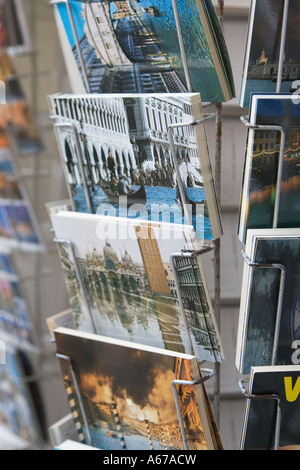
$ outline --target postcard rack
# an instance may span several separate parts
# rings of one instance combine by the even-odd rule
[[[25,178],[29,176],[41,176],[39,157],[40,150],[36,153],[23,154],[17,145],[18,139],[13,125],[4,125],[5,133],[9,143],[10,158],[13,166],[13,172],[10,177],[13,183],[18,183],[22,197],[22,202],[25,203],[29,211],[30,215],[34,215],[34,205],[39,199],[39,185],[35,180],[33,186],[33,197],[29,198],[24,182]],[[18,272],[18,281],[21,284],[34,280],[33,305],[29,316],[31,321],[33,321],[37,337],[40,337],[41,327],[40,315],[41,309],[40,282],[43,277],[48,275],[48,271],[42,269],[40,261],[41,249],[24,249],[23,243],[17,235],[15,228],[17,225],[16,215],[13,209],[10,214],[11,220],[11,230],[13,235],[13,239],[8,241],[8,248],[15,252],[26,253],[33,255],[30,264],[33,271],[24,273]],[[36,51],[32,49],[16,53],[18,57],[27,57],[30,64],[30,73],[28,73],[33,86],[31,88],[32,94],[29,105],[33,115],[36,116],[37,112],[37,88],[36,83],[39,74],[36,68]],[[5,342],[10,343],[13,348],[17,345],[21,349],[34,355],[38,361],[41,353],[40,345],[30,347],[13,339],[13,337],[7,336]],[[8,5],[6,13],[10,27],[8,32],[14,43],[15,33],[12,19],[13,9]],[[21,156],[23,161],[31,161],[26,173],[21,167],[20,161]],[[29,6],[31,19],[34,23],[35,11],[34,1]],[[28,74],[21,72],[17,74],[15,70],[14,73],[18,79]],[[40,229],[38,224],[34,224],[34,228],[40,236]],[[6,104],[6,96],[4,101],[0,100],[0,104]],[[6,194],[8,200],[11,194]],[[18,271],[22,271],[21,267]],[[34,37],[34,30],[32,34]]]
[[[182,181],[178,164],[173,136],[173,132],[175,128],[184,127],[192,127],[203,123],[216,117],[216,113],[211,113],[196,121],[186,122],[179,124],[170,125],[168,129],[168,134],[172,157],[176,174],[177,174],[178,187],[182,203],[183,212],[186,225],[192,225],[188,208],[188,203]],[[87,203],[88,213],[93,214],[92,202],[87,180],[84,169],[84,154],[81,143],[84,142],[83,134],[78,132],[76,125],[74,123],[58,122],[54,122],[54,128],[67,128],[71,129],[74,138],[77,157],[81,174],[85,198]],[[175,253],[171,255],[170,260],[175,281],[179,303],[185,329],[187,336],[190,349],[192,354],[192,345],[188,326],[181,296],[174,260],[175,257],[183,256],[182,253]],[[80,272],[72,244],[67,240],[61,240],[54,238],[55,243],[68,245],[70,249],[77,276],[80,283],[86,306],[96,334],[95,323],[92,316],[84,286],[82,281]],[[183,255],[187,257],[196,257],[209,251],[213,250],[215,245],[211,244],[190,252]],[[54,121],[57,119],[57,116],[51,116]]]
[[[249,129],[254,131],[274,131],[280,134],[280,141],[275,198],[273,221],[272,228],[277,228],[280,202],[280,195],[282,180],[282,174],[286,137],[285,129],[281,126],[277,125],[254,125],[249,122],[250,116],[241,116],[240,121]],[[251,268],[268,269],[275,269],[280,270],[280,279],[275,326],[274,339],[272,350],[272,355],[271,366],[276,364],[280,325],[282,313],[283,298],[285,285],[286,269],[282,264],[276,263],[256,263],[252,261],[244,251],[241,252],[243,259]],[[275,435],[275,441],[274,450],[278,450],[280,438],[281,414],[281,404],[280,397],[275,394],[265,394],[257,395],[247,392],[243,382],[250,379],[239,380],[239,386],[243,395],[249,400],[276,400],[277,404],[276,414]],[[289,0],[284,0],[279,54],[278,69],[276,85],[276,92],[278,95],[281,91],[283,67],[285,56],[285,47],[287,28],[289,5]]]
[[[246,389],[245,382],[249,382],[249,379],[241,379],[239,382],[239,386],[243,395],[244,395],[246,399],[250,401],[261,400],[276,400],[276,412],[274,442],[274,450],[277,451],[279,450],[280,439],[281,425],[281,399],[279,395],[275,393],[255,394],[250,393]]]
[[[89,430],[88,421],[85,411],[82,397],[77,376],[73,366],[72,360],[69,356],[56,352],[55,355],[58,359],[66,363],[70,373],[70,381],[68,380],[67,392],[70,405],[72,402],[71,410],[72,414],[74,411],[74,418],[76,421],[76,428],[82,442],[87,441],[86,444],[93,447],[93,439]],[[180,401],[178,397],[178,386],[183,387],[187,386],[192,387],[201,386],[208,380],[215,375],[215,371],[208,369],[201,369],[200,373],[206,374],[198,380],[193,381],[181,380],[175,380],[171,383],[180,429],[184,450],[188,450],[185,428],[180,405]],[[118,436],[122,450],[127,450],[125,439],[125,437],[122,432],[121,421],[115,403],[111,403],[110,406],[111,412],[114,418],[114,422],[116,427]],[[75,396],[77,400],[82,418],[82,423],[79,417],[75,402],[71,383],[74,385]],[[150,431],[148,434],[149,446],[152,451],[154,449],[150,434]],[[165,441],[162,435],[162,442],[166,442]],[[167,450],[166,443],[165,445],[165,450]]]
[[[215,186],[217,199],[220,201],[221,195],[220,187],[221,169],[222,113],[222,103],[206,103],[205,106],[214,106],[217,112],[205,115],[202,120],[172,125],[168,127],[168,136],[175,169],[177,176],[179,192],[183,207],[186,223],[191,225],[190,215],[186,209],[188,206],[179,170],[172,133],[176,127],[191,126],[195,126],[208,120],[215,118],[216,122],[216,140],[215,163]],[[56,122],[59,116],[51,116],[55,123],[53,128],[70,128],[74,135],[76,152],[80,169],[82,176],[82,181],[88,212],[92,215],[93,209],[88,186],[84,170],[84,154],[81,143],[84,145],[84,134],[78,131],[75,125],[62,122]],[[220,298],[221,294],[220,290],[220,240],[215,240],[211,246],[202,246],[202,248],[189,253],[185,253],[186,256],[195,257],[213,249],[214,251],[214,276],[215,280],[214,311],[218,324],[220,317]],[[69,0],[50,0],[50,5],[65,4],[77,52],[86,92],[90,93],[90,88],[87,71],[84,62],[79,39],[76,31],[75,22]],[[183,67],[187,91],[192,93],[192,88],[181,27],[180,22],[180,18],[177,5],[177,0],[172,0],[172,4]],[[88,306],[89,304],[74,253],[74,248],[71,243],[67,240],[54,239],[55,243],[68,245],[73,255],[73,259],[75,267],[82,290],[83,296],[93,325],[96,330],[91,311]],[[214,411],[217,424],[219,424],[220,404],[220,373],[219,364],[215,363],[215,374]],[[170,261],[173,266],[173,270],[180,307],[189,345],[192,351],[192,343],[180,292],[176,272],[173,261],[177,253],[173,254]],[[224,3],[222,0],[218,0],[218,16],[221,26],[223,21]],[[184,256],[181,252],[180,256]]]
[[[249,121],[248,116],[241,116],[241,121],[246,127],[255,131],[258,130],[266,130],[279,132],[281,135],[278,165],[277,179],[276,192],[274,212],[273,223],[273,228],[277,228],[278,222],[278,217],[280,198],[280,190],[282,179],[282,169],[284,156],[285,142],[286,137],[284,128],[282,126],[272,125],[252,125]],[[289,4],[289,0],[284,0],[284,8],[282,22],[282,26],[280,42],[280,48],[276,89],[277,94],[281,92],[282,76],[283,66],[285,54],[285,47],[287,28],[288,14]]]
[[[285,140],[286,137],[284,128],[282,126],[272,125],[252,125],[249,121],[248,116],[241,116],[241,122],[248,128],[254,130],[267,130],[279,132],[281,135],[279,156],[278,163],[277,181],[275,202],[273,224],[273,228],[277,228],[278,220],[278,215],[280,199],[280,190],[282,178],[282,168],[284,156]],[[284,8],[282,22],[282,26],[280,42],[280,47],[278,69],[277,79],[276,86],[276,94],[280,93],[281,89],[282,79],[283,66],[285,55],[285,47],[287,28],[288,14],[289,4],[289,0],[284,0]]]

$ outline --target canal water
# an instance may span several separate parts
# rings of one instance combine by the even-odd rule
[[[178,10],[189,71],[192,87],[194,92],[201,92],[202,102],[210,102],[223,101],[223,96],[221,90],[219,90],[219,82],[210,51],[207,42],[206,36],[200,20],[198,11],[195,0],[187,0],[185,1],[177,1],[177,6]],[[132,1],[130,2],[136,10],[138,15],[149,30],[154,30],[157,36],[161,49],[167,54],[170,61],[174,66],[181,79],[185,82],[185,79],[174,14],[171,1],[161,0],[141,0],[140,2]],[[151,16],[144,9],[152,5],[158,13],[158,16]]]
[[[176,189],[172,188],[156,186],[146,186],[147,201],[144,213],[128,212],[127,215],[129,218],[160,222],[182,224],[186,224],[187,221],[182,212],[181,208],[177,206],[175,201],[176,195]],[[103,214],[104,210],[107,209],[107,215],[124,217],[124,214],[119,214],[119,210],[118,206],[112,206],[101,188],[98,188],[92,199],[93,213]],[[211,223],[209,217],[201,213],[198,213],[190,219],[195,231],[197,239],[202,240],[213,240]],[[73,198],[77,212],[86,213],[88,212],[86,201],[83,188],[79,185]],[[205,192],[203,188],[188,188],[188,195],[192,201],[200,201],[205,199]],[[132,189],[136,190],[140,187],[132,186]],[[158,213],[158,207],[163,210]]]

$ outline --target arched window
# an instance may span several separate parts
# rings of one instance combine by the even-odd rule
[[[69,144],[67,140],[65,140],[65,153],[67,162],[66,163],[67,169],[69,174],[71,178],[71,181],[74,185],[76,182],[76,177],[74,168],[75,164],[74,161],[74,157]]]

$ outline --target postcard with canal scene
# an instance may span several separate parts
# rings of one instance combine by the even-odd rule
[[[250,125],[266,126],[262,129],[250,128],[248,132],[247,144],[242,191],[239,225],[238,231],[240,240],[245,243],[247,230],[254,228],[279,228],[300,227],[300,221],[299,213],[300,205],[300,99],[294,95],[278,94],[253,94],[250,110]]]
[[[300,450],[300,434],[299,430],[300,410],[299,404],[300,404],[300,365],[293,365],[291,366],[253,367],[251,370],[249,392],[253,395],[264,395],[267,393],[272,394],[280,399],[280,409],[281,419],[277,420],[280,422],[280,429],[278,446],[280,450]],[[273,450],[277,444],[275,440],[276,436],[274,432],[276,428],[277,404],[278,400],[247,400],[242,433],[241,446],[241,450]]]
[[[21,281],[21,277],[16,268],[16,257],[11,254],[9,249],[4,247],[1,242],[0,265],[0,331],[2,340],[28,351],[36,353],[38,350],[38,341],[33,322],[30,315],[28,303],[23,291],[24,286]]]
[[[33,365],[31,362],[31,357],[8,342],[6,345],[5,358],[5,363],[0,361],[0,394],[1,398],[0,407],[1,424],[8,435],[11,433],[21,439],[23,445],[22,449],[28,449],[30,443],[36,447],[41,439],[41,429],[38,415],[36,405],[39,398],[39,389],[37,383],[28,379],[27,369],[33,370]],[[44,411],[41,400],[38,403],[40,415]]]
[[[30,251],[44,251],[44,246],[42,236],[34,213],[31,205],[28,199],[26,189],[20,180],[13,156],[10,148],[0,148],[0,239],[2,247],[19,248]]]
[[[278,72],[280,80],[280,92],[288,93],[292,93],[297,89],[299,84],[297,82],[300,78],[300,60],[299,37],[299,27],[298,20],[300,12],[300,5],[298,1],[290,1],[288,7],[286,32],[282,43],[281,39],[285,4],[285,0],[252,0],[251,5],[249,21],[248,32],[240,97],[240,106],[244,108],[249,108],[251,93],[273,93],[277,92]],[[283,56],[282,73],[280,78],[280,70],[279,63],[281,47],[281,43],[284,45]]]
[[[239,323],[236,352],[236,364],[241,373],[249,374],[251,366],[288,365],[293,365],[293,344],[299,343],[300,337],[300,292],[299,288],[300,270],[299,254],[300,250],[300,229],[262,229],[248,231],[246,249],[246,254],[251,263],[259,264],[259,266],[252,266],[246,260],[244,264]]]
[[[118,340],[59,327],[55,332],[57,355],[59,360],[68,398],[76,424],[80,441],[97,448],[108,450],[193,450],[219,450],[219,445],[212,423],[211,409],[207,400],[204,385],[174,384],[175,380],[190,382],[200,380],[201,376],[196,357]],[[77,390],[73,380],[74,376],[71,372],[69,363],[75,372],[78,385]],[[179,420],[178,411],[182,416],[182,424]]]
[[[170,0],[137,0],[115,1],[102,0],[84,1],[69,0],[67,4],[63,1],[54,3],[54,12],[67,70],[69,74],[73,93],[161,93],[200,92],[204,102],[224,102],[230,100],[235,94],[230,61],[222,30],[211,0],[178,0],[174,3]]]
[[[49,97],[49,104],[70,197],[77,212],[104,214],[133,218],[137,216],[146,220],[192,225],[195,229],[198,246],[208,244],[222,235],[222,227],[210,159],[200,94],[118,95],[54,95]]]
[[[68,212],[61,212],[52,216],[52,223],[58,248],[75,323],[77,329],[129,341],[196,355],[199,361],[221,362],[224,358],[223,349],[199,256],[193,259],[184,257],[185,250],[191,251],[193,232],[192,227],[170,224],[159,224],[134,220]],[[176,285],[180,286],[180,300],[177,294]],[[186,316],[182,317],[180,304]],[[174,265],[178,274],[174,277]],[[174,253],[174,261],[170,257]]]

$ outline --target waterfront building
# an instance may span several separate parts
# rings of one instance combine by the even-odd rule
[[[144,172],[145,178],[149,180],[149,184],[156,184],[155,178],[159,179],[161,185],[170,186],[174,186],[174,165],[168,133],[168,126],[193,121],[190,104],[190,100],[182,95],[179,97],[163,95],[165,96],[134,97],[124,98],[128,119],[128,125],[131,138],[133,138],[139,153],[136,156],[139,166]],[[196,180],[199,182],[201,172],[196,139],[194,129],[190,126],[184,126],[173,129],[173,138],[176,151],[176,157],[179,164],[184,164],[186,172],[191,180],[186,182],[188,186],[194,186]],[[155,170],[158,174],[150,174]],[[166,184],[161,184],[163,179]]]
[[[278,70],[279,66],[278,61],[271,60],[266,57],[266,53],[264,49],[263,49],[260,57],[256,60],[255,64],[249,67],[248,74],[248,79],[270,80],[277,80]],[[282,79],[291,81],[296,80],[300,78],[300,63],[297,63],[291,60],[284,60],[282,72]]]
[[[93,93],[166,93],[187,92],[186,87],[165,54],[161,49],[155,34],[147,29],[127,1],[114,2],[117,9],[112,12],[110,2],[82,3],[81,15],[84,21],[84,36],[78,39],[81,54],[88,81],[89,91]],[[81,63],[76,44],[72,48],[75,61],[84,83],[84,75],[81,69]]]
[[[88,43],[95,49],[96,58],[100,59],[102,64],[110,66],[117,65],[129,64],[130,62],[124,53],[120,45],[114,32],[110,16],[110,2],[97,2],[99,3],[85,4],[82,5],[82,16],[85,21],[84,29]],[[122,4],[127,2],[118,2]]]
[[[88,182],[92,185],[97,185],[100,179],[108,180],[110,175],[108,165],[108,158],[110,154],[113,158],[115,163],[115,176],[122,174],[130,175],[137,167],[135,156],[128,131],[126,110],[122,98],[101,99],[94,97],[75,96],[64,99],[55,99],[57,117],[61,117],[66,124],[73,124],[80,138],[80,143],[82,150],[84,171]],[[66,167],[69,184],[83,185],[76,147],[76,140],[72,129],[62,127],[59,132],[59,138]]]
[[[95,250],[91,253],[87,253],[86,258],[77,260],[80,271],[81,277],[90,295],[91,299],[97,296],[97,292],[101,289],[101,285],[104,287],[114,288],[119,290],[119,292],[123,292],[136,294],[145,293],[149,291],[147,279],[144,267],[133,262],[126,250],[122,256],[118,256],[116,252],[111,245],[111,243],[107,240],[103,249],[103,253],[99,253]]]
[[[73,124],[80,138],[80,144],[82,149],[84,170],[88,183],[94,188],[101,179],[107,181],[111,178],[108,166],[108,158],[110,154],[115,162],[114,176],[118,179],[123,173],[132,183],[156,186],[175,187],[176,178],[168,131],[169,125],[192,121],[190,99],[184,95],[176,96],[163,96],[133,95],[129,96],[123,95],[119,97],[92,95],[79,95],[54,98],[55,112],[58,122]],[[202,185],[201,170],[195,133],[193,126],[184,126],[173,129],[173,137],[177,160],[183,172],[186,186],[191,187]],[[62,154],[67,173],[68,183],[75,186],[82,185],[82,178],[76,148],[76,139],[72,129],[60,128],[58,135]]]
[[[254,165],[262,168],[271,165],[276,166],[280,147],[281,138],[280,133],[274,130],[260,129],[255,132],[252,149],[252,156],[254,161]],[[291,103],[290,100],[286,100],[285,110],[283,116],[273,117],[263,117],[267,124],[269,120],[271,124],[278,121],[285,131],[285,137],[284,160],[297,161],[300,157],[300,120],[298,116],[290,110]]]

